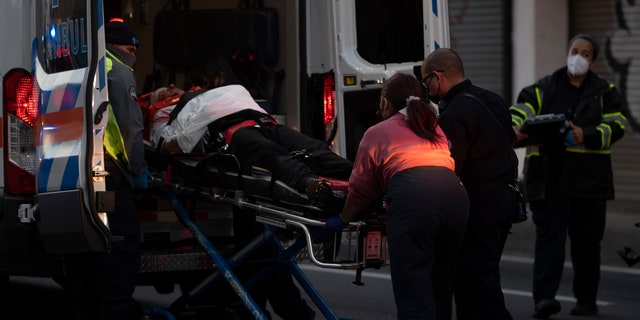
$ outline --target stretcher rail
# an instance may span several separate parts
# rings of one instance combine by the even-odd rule
[[[238,299],[256,319],[266,319],[265,313],[259,308],[249,293],[250,289],[268,276],[277,268],[283,268],[289,271],[326,319],[339,319],[302,271],[297,264],[300,251],[307,250],[309,260],[318,267],[326,268],[356,270],[356,279],[355,284],[362,285],[361,278],[362,271],[366,268],[378,268],[389,264],[384,246],[376,256],[367,251],[369,222],[364,220],[353,222],[329,244],[317,242],[321,235],[335,234],[324,229],[324,218],[320,209],[309,204],[305,194],[301,194],[283,183],[262,172],[251,174],[245,174],[214,165],[211,161],[219,158],[212,156],[205,156],[203,161],[189,155],[166,158],[163,166],[152,175],[152,185],[162,190],[170,201],[181,223],[190,231],[194,238],[211,259],[214,268],[209,276],[186,292],[173,303],[170,310],[181,310],[200,297],[217,282],[223,280],[229,283]],[[237,248],[231,256],[224,256],[200,229],[197,223],[190,218],[177,195],[182,193],[186,193],[209,201],[226,203],[241,209],[249,209],[255,216],[256,222],[263,226],[264,231],[243,248]],[[250,255],[264,245],[270,246],[276,254],[275,261],[263,267],[247,281],[242,283],[234,273],[234,269],[248,260]],[[285,246],[275,233],[278,229],[293,230],[296,235],[291,243]],[[338,259],[339,253],[346,250],[341,249],[343,234],[347,234],[346,257]],[[326,250],[318,249],[324,245],[334,248],[331,257],[327,258]],[[378,231],[377,243],[385,242]]]

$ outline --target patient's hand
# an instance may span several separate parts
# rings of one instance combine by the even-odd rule
[[[165,141],[163,144],[162,149],[162,153],[167,154],[176,154],[183,153],[181,149],[176,140],[171,140],[173,141]]]

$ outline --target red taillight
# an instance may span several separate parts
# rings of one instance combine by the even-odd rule
[[[16,195],[21,194],[33,194],[35,190],[36,159],[33,126],[38,115],[37,104],[37,93],[30,73],[21,69],[16,69],[8,72],[3,81],[3,103],[5,107],[3,117],[5,121],[4,143],[5,174],[4,179],[6,192]]]
[[[324,79],[323,84],[323,104],[324,118],[323,118],[325,126],[333,120],[335,116],[335,84],[334,77],[333,73],[328,73]]]

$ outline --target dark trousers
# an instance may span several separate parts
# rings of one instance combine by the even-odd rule
[[[600,199],[568,198],[555,196],[545,200],[532,202],[530,206],[533,214],[532,218],[536,226],[535,260],[534,264],[533,293],[534,302],[538,302],[543,299],[554,299],[562,278],[565,257],[565,245],[568,233],[570,240],[571,258],[574,270],[573,289],[578,304],[587,305],[595,305],[600,276],[600,244],[603,238],[606,218],[606,200]]]
[[[466,191],[452,171],[439,167],[417,167],[397,173],[389,183],[386,199],[389,210],[387,229],[392,284],[398,319],[451,319],[453,287],[458,255],[458,249],[462,240],[468,215],[468,201]]]
[[[118,238],[113,240],[111,249],[106,252],[69,257],[69,285],[73,298],[76,311],[76,319],[94,320],[99,319],[138,319],[142,313],[141,308],[132,296],[135,290],[140,264],[141,251],[139,226],[137,219],[137,211],[130,186],[125,175],[111,160],[107,159],[106,168],[110,174],[107,178],[106,185],[108,191],[115,191],[115,212],[108,213],[108,222],[111,233]]]
[[[511,320],[512,316],[505,307],[504,296],[502,291],[499,265],[504,246],[511,227],[511,221],[515,204],[515,195],[506,184],[481,192],[469,191],[470,207],[470,215],[460,253],[459,266],[455,289],[456,314],[458,320],[476,319]]]
[[[305,191],[308,179],[319,176],[324,176],[342,179],[348,179],[353,166],[352,162],[333,153],[325,142],[306,135],[282,125],[267,125],[260,127],[247,127],[239,129],[233,135],[229,146],[232,154],[236,155],[246,171],[254,164],[269,170],[274,177],[297,189],[300,193]],[[308,160],[292,158],[291,152],[304,150],[315,155]]]

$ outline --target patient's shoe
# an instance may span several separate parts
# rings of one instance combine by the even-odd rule
[[[331,189],[331,185],[329,181],[320,179],[311,179],[307,184],[307,192],[308,198],[311,204],[321,209],[330,215],[333,215],[341,212],[344,205],[344,198],[339,196]]]

